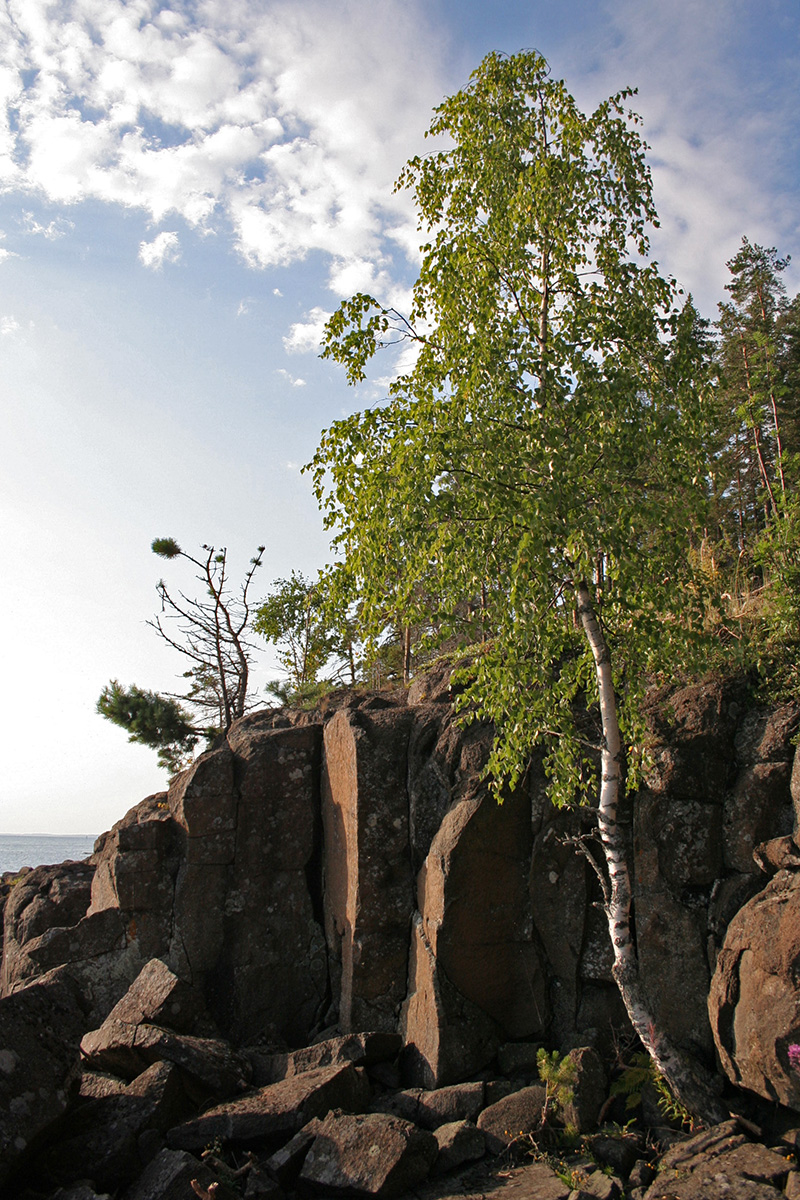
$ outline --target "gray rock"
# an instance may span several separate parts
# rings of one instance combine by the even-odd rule
[[[136,1181],[123,1192],[122,1200],[187,1200],[195,1195],[190,1185],[193,1178],[205,1189],[215,1182],[218,1186],[217,1194],[218,1200],[235,1200],[236,1194],[222,1182],[198,1159],[184,1151],[163,1149],[147,1166]]]
[[[321,1117],[331,1109],[358,1110],[368,1102],[369,1086],[363,1073],[349,1064],[341,1066],[332,1066],[302,1073],[258,1090],[231,1102],[211,1108],[198,1117],[172,1129],[168,1135],[168,1144],[174,1149],[198,1150],[215,1140],[249,1143],[280,1135],[292,1136],[314,1117]]]
[[[120,1022],[132,1025],[147,1024],[158,1025],[179,1032],[195,1032],[194,1026],[205,1017],[203,998],[192,985],[179,979],[161,959],[152,959],[142,969],[125,994],[109,1013],[108,1022]]]
[[[31,1142],[66,1111],[70,1088],[77,1086],[80,1075],[78,1047],[85,1016],[80,993],[73,979],[63,971],[49,979],[31,984],[0,1000],[0,1186],[8,1178],[13,1164],[26,1150]]]
[[[791,1162],[762,1145],[751,1143],[739,1132],[735,1121],[729,1121],[701,1133],[671,1148],[662,1158],[657,1178],[646,1191],[647,1200],[777,1200],[791,1168]]]
[[[253,1082],[260,1086],[325,1066],[351,1063],[355,1066],[369,1066],[396,1058],[402,1047],[402,1038],[395,1032],[364,1032],[350,1034],[322,1041],[298,1050],[276,1054],[265,1053],[256,1048],[247,1048],[244,1052],[253,1064]]]
[[[251,1073],[249,1061],[221,1040],[179,1034],[148,1024],[133,1025],[109,1017],[100,1029],[85,1035],[81,1043],[81,1051],[86,1065],[96,1070],[107,1071],[131,1080],[153,1063],[164,1061],[175,1063],[201,1083],[215,1096],[229,1096],[242,1091],[249,1081]]]
[[[485,1134],[469,1120],[458,1120],[440,1126],[433,1131],[437,1142],[439,1152],[435,1162],[433,1173],[439,1175],[447,1173],[461,1166],[465,1163],[479,1159],[485,1154]]]
[[[406,786],[407,747],[413,713],[405,708],[373,710],[342,708],[325,727],[322,787],[322,810],[325,833],[325,923],[329,952],[341,970],[339,1021],[345,1031],[367,1028],[394,1030],[405,989],[408,955],[408,929],[414,905],[413,884],[409,854],[408,801]]]
[[[382,1197],[397,1197],[417,1186],[426,1178],[437,1156],[438,1148],[434,1135],[398,1118],[383,1114],[350,1115],[344,1114],[331,1114],[322,1122],[315,1139],[306,1157],[300,1176],[301,1183],[316,1190]]]
[[[486,1140],[486,1148],[490,1153],[499,1154],[518,1137],[526,1135],[539,1129],[545,1100],[545,1087],[536,1085],[519,1089],[519,1090],[483,1110],[478,1119],[477,1126],[484,1132]]]
[[[748,902],[731,921],[719,956],[708,999],[708,1012],[721,1064],[730,1081],[800,1112],[800,1073],[789,1057],[789,1047],[797,1043],[800,1026],[800,1002],[794,965],[800,955],[800,872],[779,871],[763,891]]]
[[[570,1051],[568,1057],[575,1065],[576,1070],[573,1087],[574,1097],[573,1101],[565,1106],[560,1116],[564,1123],[573,1126],[579,1133],[586,1133],[596,1128],[599,1114],[607,1095],[607,1087],[605,1070],[600,1056],[593,1047],[581,1047]]]

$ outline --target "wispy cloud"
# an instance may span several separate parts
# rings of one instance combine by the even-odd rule
[[[143,265],[151,269],[157,270],[161,268],[165,262],[176,262],[180,256],[179,235],[173,231],[161,231],[152,242],[141,242],[138,256]]]
[[[6,337],[14,334],[20,329],[19,322],[11,315],[0,317],[0,336]]]
[[[288,382],[294,388],[306,386],[306,381],[301,378],[292,376],[289,372],[284,369],[277,369],[276,373]]]
[[[74,229],[74,223],[66,218],[58,217],[44,225],[37,220],[32,212],[26,211],[22,215],[22,227],[25,233],[37,236],[42,236],[48,240],[55,240],[64,236]]]
[[[262,0],[214,0],[179,11],[160,10],[156,0],[64,0],[55,18],[49,0],[11,0],[0,14],[0,105],[7,117],[0,129],[0,186],[35,191],[52,202],[74,203],[90,197],[145,210],[156,223],[175,213],[200,230],[232,228],[236,247],[247,263],[261,267],[288,264],[318,250],[334,258],[336,276],[375,260],[390,278],[393,254],[414,247],[414,224],[407,196],[392,196],[393,180],[409,153],[419,148],[433,105],[441,98],[441,71],[435,39],[424,37],[425,14],[415,0],[375,0],[367,22],[361,0],[266,3]],[[392,28],[392,53],[387,56],[384,32]]]
[[[796,146],[800,91],[797,48],[800,31],[800,14],[785,19],[787,53],[773,56],[776,79],[765,80],[760,72],[764,57],[750,53],[766,16],[746,0],[676,0],[659,8],[632,0],[606,0],[605,42],[593,27],[594,45],[574,44],[568,83],[580,85],[579,100],[586,106],[626,85],[639,88],[630,104],[643,116],[661,228],[653,238],[653,252],[710,314],[727,278],[725,263],[736,250],[743,235],[787,250],[796,245],[800,230],[795,205],[781,201],[786,139]],[[773,12],[768,23],[778,26]]]

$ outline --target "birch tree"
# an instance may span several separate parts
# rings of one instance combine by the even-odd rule
[[[322,354],[344,365],[351,383],[363,380],[373,354],[398,343],[413,347],[415,365],[397,375],[384,402],[330,426],[310,466],[326,520],[358,586],[365,620],[386,610],[386,589],[409,625],[418,619],[418,581],[434,577],[443,638],[458,626],[447,617],[475,604],[486,634],[462,672],[461,706],[497,728],[489,769],[498,798],[521,781],[534,746],[542,745],[556,803],[590,799],[595,806],[615,978],[638,1036],[687,1108],[710,1120],[725,1116],[710,1079],[655,1026],[639,974],[631,922],[631,881],[616,813],[621,787],[635,783],[643,730],[641,704],[646,678],[668,678],[694,660],[703,628],[703,597],[689,567],[690,542],[703,520],[706,416],[703,365],[693,308],[649,258],[648,233],[656,218],[643,142],[625,90],[585,116],[539,55],[529,52],[510,57],[490,53],[465,88],[439,105],[429,132],[445,147],[410,160],[396,186],[412,191],[418,209],[422,261],[409,313],[401,313],[362,293],[346,300],[328,322]],[[577,717],[585,697],[599,709],[601,728],[594,748]]]

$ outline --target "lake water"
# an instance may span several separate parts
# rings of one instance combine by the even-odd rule
[[[91,855],[96,835],[0,835],[0,875],[8,871],[16,871],[23,867],[32,867],[57,864],[67,860],[81,860]]]

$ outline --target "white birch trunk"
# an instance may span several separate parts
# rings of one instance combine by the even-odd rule
[[[657,1029],[641,984],[638,960],[631,924],[632,889],[624,845],[617,819],[621,777],[621,745],[610,652],[597,618],[588,585],[582,581],[576,588],[579,616],[595,661],[603,735],[598,821],[601,843],[608,874],[609,890],[606,911],[613,950],[613,974],[634,1029],[659,1070],[667,1079],[676,1097],[694,1115],[711,1124],[726,1120],[730,1114],[713,1087],[713,1079],[700,1064],[695,1063],[662,1032]]]

